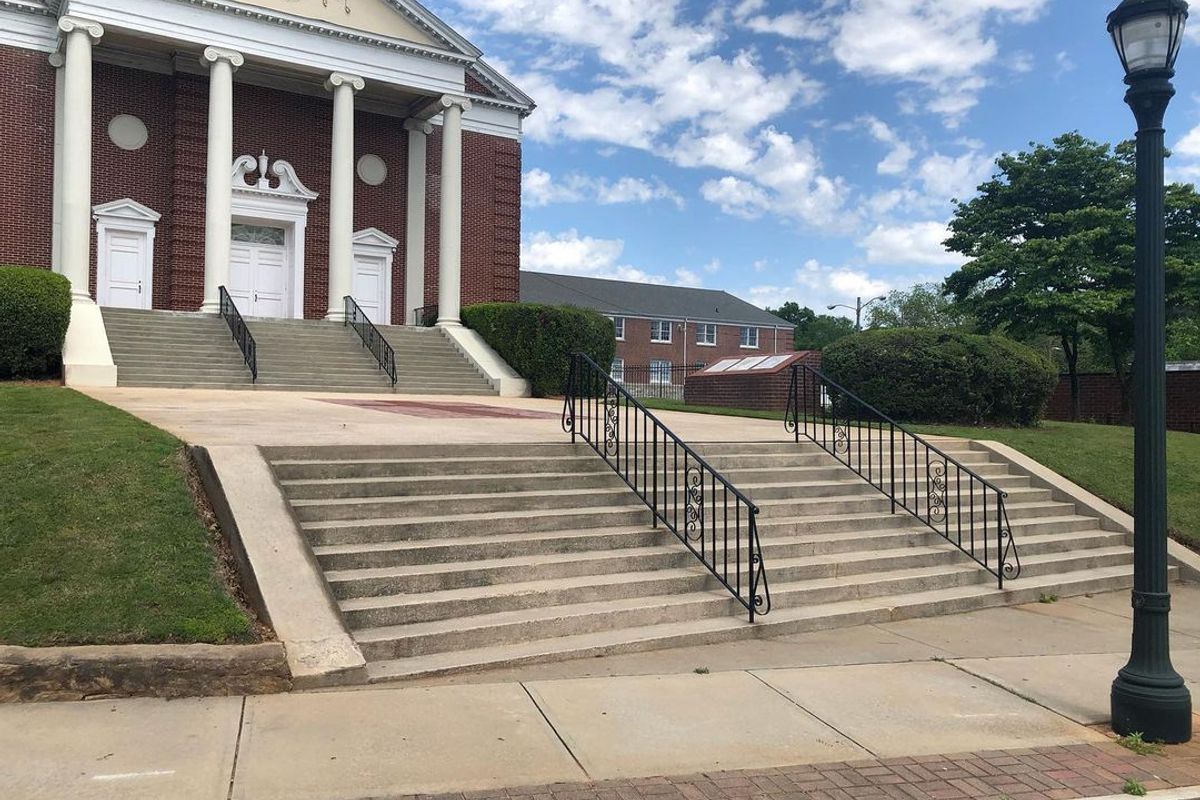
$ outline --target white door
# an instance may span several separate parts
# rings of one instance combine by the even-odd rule
[[[234,223],[230,257],[230,280],[227,288],[242,315],[258,317],[289,317],[287,262],[284,229]]]
[[[354,257],[354,269],[352,289],[352,296],[373,323],[380,324],[388,324],[390,316],[386,293],[385,271],[388,266],[388,259],[382,255],[363,253],[356,253]]]
[[[150,239],[148,231],[128,231],[105,229],[100,253],[98,297],[101,305],[129,308],[146,309],[151,308]]]

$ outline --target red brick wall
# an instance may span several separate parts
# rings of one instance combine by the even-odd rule
[[[651,360],[666,360],[678,365],[711,364],[723,358],[759,356],[794,352],[794,340],[790,329],[780,329],[777,336],[773,328],[759,327],[759,349],[744,349],[740,347],[741,326],[718,325],[716,346],[697,345],[696,323],[673,322],[672,342],[668,344],[651,342],[650,338],[651,320],[625,317],[625,338],[616,343],[616,357],[624,359],[626,367],[649,365]]]
[[[93,205],[129,197],[164,215],[156,232],[153,306],[195,311],[203,295],[204,203],[208,82],[204,76],[160,75],[96,62],[94,76]],[[53,163],[54,74],[44,53],[0,46],[0,65],[6,77],[0,92],[6,113],[0,165],[5,182],[0,220],[0,262],[50,267]],[[305,184],[320,196],[310,204],[305,249],[305,317],[323,317],[328,307],[328,196],[332,101],[327,97],[305,96],[237,83],[234,94],[234,156],[266,151],[270,158],[290,161]],[[466,131],[464,141],[463,303],[518,299],[520,184],[520,142]],[[399,324],[411,313],[404,307],[407,134],[400,119],[361,112],[356,115],[356,158],[369,152],[380,156],[388,165],[388,179],[376,188],[355,180],[355,228],[376,227],[400,241],[392,266],[392,319]],[[436,302],[440,175],[440,128],[436,128],[429,142],[427,209],[426,302]],[[132,113],[148,125],[148,145],[134,153],[118,149],[109,139],[106,130],[113,115]]]
[[[50,268],[52,244],[53,151],[54,129],[54,71],[43,52],[0,46],[0,107],[3,111],[3,134],[0,138],[0,174],[3,178],[0,194],[0,264],[14,264]]]
[[[791,377],[791,365],[773,372],[752,374],[698,374],[689,377],[685,384],[685,400],[687,404],[784,412],[787,408]],[[795,363],[805,363],[818,368],[822,359],[819,351],[808,351]]]
[[[1128,424],[1122,420],[1120,386],[1114,375],[1100,373],[1079,375],[1080,393],[1081,421],[1109,424]],[[1200,432],[1200,371],[1168,372],[1166,376],[1167,404],[1167,427],[1172,430]],[[1067,421],[1071,418],[1071,394],[1069,377],[1063,376],[1048,405],[1045,419]]]

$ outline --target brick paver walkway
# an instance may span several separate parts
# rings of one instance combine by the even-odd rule
[[[408,796],[399,800],[889,800],[977,800],[1060,800],[1121,794],[1127,778],[1137,778],[1148,790],[1200,785],[1200,743],[1169,747],[1163,755],[1141,756],[1114,743],[1007,751],[871,760],[683,776],[523,787],[462,794]]]

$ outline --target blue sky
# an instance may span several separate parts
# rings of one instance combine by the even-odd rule
[[[437,0],[429,6],[485,50],[486,57],[539,101],[524,138],[522,266],[527,269],[722,288],[763,306],[791,300],[816,308],[944,277],[960,262],[940,248],[953,197],[967,198],[990,173],[995,156],[1073,130],[1110,143],[1132,135],[1133,118],[1122,102],[1121,70],[1104,27],[1110,4],[1089,0],[745,0],[699,4],[666,0]],[[1200,18],[1180,58],[1176,97],[1168,118],[1168,143],[1175,150],[1168,176],[1191,180],[1200,170]]]

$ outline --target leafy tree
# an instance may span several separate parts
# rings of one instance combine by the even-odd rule
[[[968,329],[974,324],[969,313],[950,296],[944,293],[940,285],[932,283],[917,284],[908,290],[893,290],[881,301],[870,308],[867,323],[868,328],[919,328],[945,330]]]
[[[997,174],[981,186],[979,195],[967,203],[957,202],[946,247],[972,259],[946,280],[946,290],[973,314],[982,330],[999,330],[1021,339],[1048,335],[1057,338],[1071,381],[1074,419],[1079,415],[1078,375],[1081,350],[1103,358],[1121,381],[1128,411],[1133,343],[1134,225],[1134,146],[1128,141],[1113,148],[1072,132],[1058,137],[1049,145],[1032,144],[1030,151],[1002,155],[997,161]],[[1175,317],[1197,307],[1200,297],[1200,197],[1192,186],[1175,184],[1167,188],[1167,260],[1169,303]]]
[[[1167,333],[1167,358],[1171,361],[1200,361],[1200,318],[1194,317],[1180,317],[1168,324]]]
[[[780,317],[795,325],[794,344],[796,350],[820,350],[838,340],[855,333],[855,327],[853,321],[843,317],[828,315],[818,315],[811,308],[799,306],[795,301],[788,301],[777,309],[765,309],[770,313]]]

